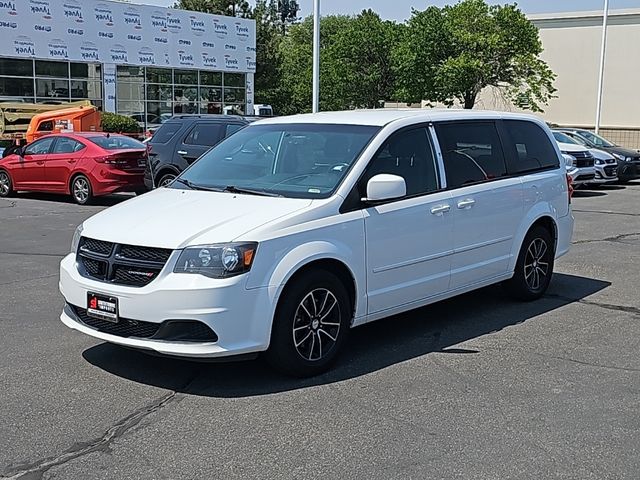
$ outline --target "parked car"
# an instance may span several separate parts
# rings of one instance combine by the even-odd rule
[[[169,185],[180,173],[204,153],[223,139],[248,124],[249,120],[239,116],[223,115],[178,115],[163,123],[146,144],[149,146],[149,163],[145,173],[145,184],[148,189]]]
[[[0,196],[6,197],[17,191],[32,191],[70,194],[77,204],[88,204],[94,197],[119,192],[132,192],[141,193],[145,191],[143,177],[147,161],[146,147],[140,142],[126,136],[113,134],[90,132],[92,133],[52,134],[41,138],[0,160]]]
[[[552,277],[554,260],[570,249],[573,225],[570,183],[557,145],[545,124],[531,115],[468,111],[399,111],[379,110],[313,114],[269,119],[253,123],[216,145],[168,186],[103,211],[81,224],[75,233],[69,254],[61,261],[60,288],[66,303],[60,319],[69,327],[108,342],[163,354],[199,358],[265,354],[268,361],[280,370],[302,377],[327,370],[345,344],[350,328],[502,281],[509,293],[522,300],[536,300],[544,294]]]
[[[584,129],[573,129],[563,128],[558,130],[565,133],[587,147],[603,150],[613,155],[618,160],[618,178],[621,183],[625,183],[636,178],[640,177],[640,151],[639,151],[616,145],[602,137]]]
[[[603,184],[616,182],[618,180],[617,171],[617,162],[613,155],[601,150],[593,148],[588,149],[588,150],[594,158],[595,178],[589,183],[594,184]],[[572,144],[584,147],[585,146],[568,135],[562,132],[554,130],[553,135],[557,142],[564,144]]]
[[[583,146],[572,143],[567,143],[557,142],[562,154],[569,156],[572,160],[571,164],[566,164],[567,173],[572,179],[572,185],[578,186],[590,183],[594,181],[596,176],[595,163],[595,159],[588,149]]]

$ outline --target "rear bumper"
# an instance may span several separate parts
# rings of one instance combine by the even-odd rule
[[[574,227],[574,218],[571,207],[569,213],[569,214],[563,217],[557,218],[557,231],[558,237],[555,257],[558,258],[568,253],[571,245]]]
[[[96,171],[97,169],[93,172],[92,186],[93,188],[93,194],[97,196],[120,192],[134,192],[146,190],[144,180],[144,173],[139,170],[130,172],[119,170],[111,170],[103,169]]]

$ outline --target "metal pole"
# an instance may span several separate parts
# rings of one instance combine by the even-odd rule
[[[597,96],[596,121],[595,124],[595,133],[598,134],[600,127],[602,105],[603,87],[604,74],[606,51],[607,29],[609,4],[609,0],[604,0],[603,24],[602,31],[602,37],[601,54],[599,70],[599,76]]]
[[[316,114],[319,110],[320,71],[320,0],[314,0],[314,9],[313,20],[314,24],[313,43],[313,91],[312,112]]]

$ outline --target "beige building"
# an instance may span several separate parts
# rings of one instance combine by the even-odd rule
[[[593,12],[579,12],[533,15],[528,16],[539,29],[544,48],[543,58],[557,75],[555,83],[557,98],[552,99],[542,115],[549,122],[564,126],[594,128],[596,119],[597,93],[602,35],[603,11]],[[601,123],[601,133],[615,142],[631,147],[640,148],[640,9],[610,10],[608,22],[606,56],[604,75]],[[513,109],[494,92],[485,92],[478,106],[484,108]]]

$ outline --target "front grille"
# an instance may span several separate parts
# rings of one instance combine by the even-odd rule
[[[95,330],[115,336],[127,338],[143,338],[156,340],[190,342],[218,342],[218,336],[212,329],[203,322],[192,320],[168,320],[161,323],[155,323],[124,318],[120,317],[116,323],[94,318],[88,315],[86,309],[76,306],[67,304],[81,323]]]
[[[577,152],[568,152],[569,154],[570,155],[577,159],[586,158],[593,158],[593,157],[590,152],[586,151],[581,151]]]
[[[615,176],[616,174],[617,167],[615,166],[605,166],[604,169],[605,175],[609,177]]]
[[[161,324],[128,319],[124,318],[119,318],[118,322],[114,323],[88,316],[86,309],[81,308],[76,306],[72,306],[73,311],[81,322],[86,325],[99,331],[121,337],[151,338],[159,331]]]
[[[585,181],[592,180],[595,178],[595,174],[586,174],[582,175],[579,175],[576,179],[576,181]]]
[[[118,244],[82,237],[77,257],[81,275],[86,277],[109,283],[138,287],[145,286],[154,280],[162,270],[171,255],[173,250],[158,248]]]
[[[592,156],[591,158],[576,158],[576,162],[575,163],[576,167],[580,168],[593,167],[595,163],[595,162]]]

